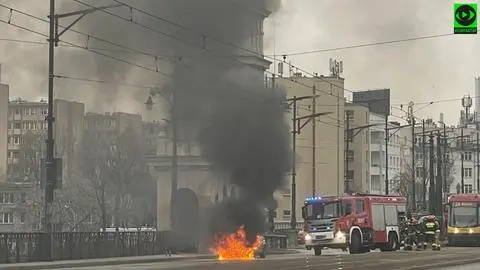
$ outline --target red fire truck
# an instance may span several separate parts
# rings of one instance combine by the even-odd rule
[[[405,217],[406,205],[406,198],[397,196],[353,194],[352,195],[329,197],[310,197],[305,200],[305,204],[302,208],[302,215],[304,219],[304,227],[301,233],[307,250],[313,249],[316,256],[321,255],[323,248],[333,248],[345,250],[349,249],[350,254],[368,252],[379,247],[383,251],[392,251],[400,249],[400,220]]]

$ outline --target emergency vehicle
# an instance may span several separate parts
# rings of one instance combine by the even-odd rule
[[[479,216],[480,194],[457,194],[451,195],[448,199],[447,208],[447,237],[449,246],[462,245],[480,245],[480,223]]]
[[[347,250],[352,254],[368,252],[379,247],[383,251],[394,251],[400,249],[400,221],[405,214],[406,208],[406,198],[397,196],[353,194],[353,195],[326,197],[310,197],[305,200],[305,204],[302,208],[302,215],[304,219],[304,226],[301,233],[304,238],[304,242],[307,250],[314,250],[315,255],[321,255],[323,248],[333,248]]]

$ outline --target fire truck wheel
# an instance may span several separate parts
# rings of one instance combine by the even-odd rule
[[[352,254],[357,254],[361,252],[361,243],[360,234],[358,231],[354,231],[352,234],[351,240],[349,248],[349,253]]]
[[[320,256],[322,253],[322,247],[314,247],[314,252],[315,256]]]

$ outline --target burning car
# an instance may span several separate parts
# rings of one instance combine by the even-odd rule
[[[257,258],[265,258],[266,254],[265,252],[266,242],[264,237],[260,235],[257,235],[255,240],[251,245],[248,241],[244,227],[240,227],[235,233],[219,235],[215,238],[214,245],[211,250],[216,256],[218,260],[232,260],[236,261],[240,260],[247,261],[254,260]]]

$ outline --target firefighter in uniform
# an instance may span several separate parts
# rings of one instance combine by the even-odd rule
[[[440,250],[440,242],[439,238],[440,234],[440,226],[438,221],[436,217],[432,215],[421,217],[420,222],[424,236],[423,243],[423,248],[426,249],[428,245],[431,245],[433,251],[434,250]]]
[[[415,217],[410,213],[408,213],[407,217],[407,221],[404,228],[405,241],[404,242],[404,250],[412,250],[414,246],[418,245],[418,223]]]

